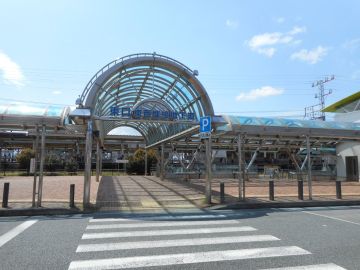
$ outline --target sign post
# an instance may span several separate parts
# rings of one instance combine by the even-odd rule
[[[211,184],[212,173],[211,164],[212,156],[211,158],[212,153],[211,140],[211,118],[210,116],[200,117],[200,137],[206,139],[206,150],[205,155],[206,155],[205,159],[206,165],[206,181],[205,188],[206,202],[207,204],[211,204],[211,197],[212,193]]]
[[[203,138],[209,138],[211,134],[211,118],[210,116],[200,117],[200,137]]]

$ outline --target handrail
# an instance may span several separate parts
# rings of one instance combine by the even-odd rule
[[[126,60],[133,58],[138,58],[146,56],[151,56],[155,58],[161,58],[175,63],[179,65],[191,73],[193,73],[193,71],[188,67],[180,62],[176,60],[166,56],[153,53],[136,53],[138,54],[133,54],[122,57],[114,60],[109,63],[101,68],[90,80],[87,84],[82,93],[80,97],[80,104],[83,104],[85,99],[96,80],[96,79],[106,71],[117,64]]]

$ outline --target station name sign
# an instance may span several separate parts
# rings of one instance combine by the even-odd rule
[[[142,109],[133,109],[129,107],[123,107],[111,106],[110,109],[110,115],[113,117],[118,117],[130,119],[151,119],[173,121],[179,120],[186,121],[195,121],[195,114],[190,112],[167,111],[154,110]]]

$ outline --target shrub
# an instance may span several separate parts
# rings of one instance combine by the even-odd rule
[[[134,173],[140,175],[144,174],[145,168],[145,150],[140,148],[135,151],[134,155],[129,158],[129,163],[127,167],[127,173],[133,174]],[[153,149],[151,149],[147,151],[147,167],[148,173],[149,175],[150,171],[151,166],[157,162],[156,153]]]
[[[74,158],[70,158],[65,161],[65,171],[69,172],[70,173],[76,173],[78,168],[78,164]]]
[[[50,155],[46,157],[45,162],[45,169],[50,172],[54,172],[62,167],[62,163],[60,159],[54,155]]]
[[[16,157],[17,162],[18,162],[21,169],[26,169],[27,173],[28,175],[30,171],[30,160],[35,157],[34,151],[32,149],[28,148],[25,148],[21,150],[21,151]]]

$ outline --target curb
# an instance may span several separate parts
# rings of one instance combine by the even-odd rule
[[[248,202],[242,203],[235,203],[224,205],[217,205],[205,207],[203,207],[212,210],[225,210],[248,209],[257,209],[280,208],[289,208],[312,207],[342,206],[349,206],[360,205],[360,200],[352,200],[350,201],[314,201],[292,202],[277,202],[255,203]],[[96,209],[81,210],[77,208],[70,209],[62,208],[29,208],[25,209],[18,209],[0,210],[0,217],[17,216],[38,216],[45,215],[43,216],[60,215],[88,214],[97,212]]]
[[[56,215],[65,215],[84,214],[92,213],[95,211],[91,210],[83,210],[85,211],[76,208],[72,209],[58,208],[45,208],[33,209],[30,208],[26,209],[16,209],[4,210],[0,210],[0,217],[15,216],[25,216]]]
[[[293,202],[277,202],[255,203],[236,203],[225,205],[220,205],[209,207],[209,209],[214,210],[220,210],[243,209],[250,209],[273,208],[286,208],[309,207],[315,207],[338,206],[349,206],[360,205],[360,200],[353,200],[349,201],[315,201]]]

